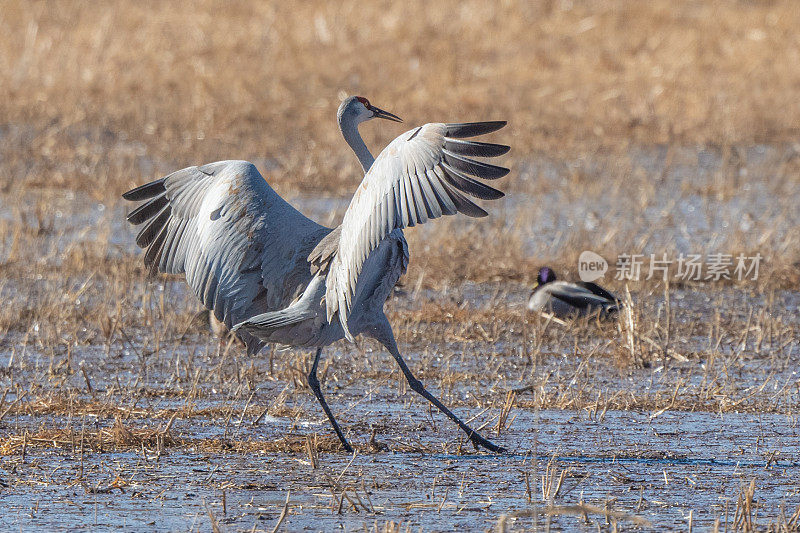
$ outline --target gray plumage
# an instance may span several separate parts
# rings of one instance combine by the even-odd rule
[[[507,146],[458,139],[498,131],[506,122],[450,124],[430,123],[400,135],[374,159],[358,133],[358,124],[374,117],[400,121],[398,117],[375,107],[362,97],[350,97],[341,104],[337,116],[341,132],[366,172],[338,228],[329,229],[310,220],[278,196],[249,161],[226,161],[184,169],[125,193],[124,199],[145,202],[127,216],[131,224],[144,225],[135,242],[145,249],[145,263],[151,271],[185,275],[188,284],[207,308],[246,343],[249,354],[257,352],[266,342],[317,349],[309,383],[346,450],[350,448],[323,397],[315,374],[322,348],[345,337],[349,340],[362,333],[381,341],[397,361],[413,389],[433,403],[464,430],[475,445],[496,451],[502,449],[479,436],[424,389],[401,358],[382,306],[409,263],[409,249],[401,229],[446,215],[486,216],[486,212],[462,193],[485,199],[500,198],[503,193],[472,178],[497,179],[509,170],[470,159],[466,156],[493,157],[509,151]]]

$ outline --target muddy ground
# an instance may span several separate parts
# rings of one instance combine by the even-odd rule
[[[370,342],[328,348],[321,370],[326,395],[357,453],[343,452],[303,379],[310,364],[310,353],[266,349],[258,358],[247,358],[237,344],[219,344],[200,323],[179,338],[163,338],[156,349],[146,331],[125,334],[123,341],[91,342],[49,355],[33,342],[18,337],[3,353],[0,459],[4,526],[69,530],[83,527],[184,530],[271,531],[280,520],[288,530],[421,528],[431,530],[551,527],[556,530],[654,526],[674,529],[746,526],[797,523],[799,465],[797,343],[776,340],[759,342],[757,326],[742,348],[733,338],[709,349],[709,336],[675,337],[670,356],[651,349],[641,363],[626,361],[625,342],[616,326],[588,321],[559,325],[523,311],[527,288],[503,283],[480,285],[466,283],[445,292],[420,291],[415,300],[402,288],[390,303],[408,361],[432,391],[509,452],[501,455],[475,451],[457,428],[408,389],[390,357]],[[678,330],[718,304],[723,315],[736,316],[737,289],[674,289],[671,297]],[[192,305],[179,281],[160,287],[169,301]],[[772,303],[752,304],[797,309],[795,292],[775,292]],[[418,319],[428,307],[463,320]],[[502,312],[521,318],[519,325],[490,318]],[[639,306],[651,311],[664,303],[653,295]],[[526,346],[515,327],[527,330]],[[797,331],[796,319],[784,327]]]

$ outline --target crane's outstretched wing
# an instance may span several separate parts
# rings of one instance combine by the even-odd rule
[[[330,322],[337,312],[348,339],[353,339],[346,327],[359,274],[367,257],[389,233],[395,229],[413,226],[444,215],[453,215],[459,212],[472,217],[486,216],[487,212],[462,195],[466,193],[481,199],[496,199],[502,197],[503,193],[472,178],[496,179],[508,174],[508,169],[473,160],[465,156],[492,157],[502,155],[509,150],[509,146],[461,140],[465,138],[493,132],[506,125],[504,121],[456,124],[430,123],[400,135],[383,150],[367,173],[352,199],[343,219],[337,252],[331,263],[326,285],[326,301],[327,317]]]
[[[189,167],[127,192],[122,196],[128,200],[145,202],[128,215],[127,220],[135,225],[145,224],[136,239],[137,245],[147,249],[144,260],[151,271],[185,275],[188,283],[205,306],[229,328],[253,315],[285,308],[311,278],[307,257],[312,249],[330,230],[310,220],[281,198],[267,183],[253,164],[245,161],[222,161],[198,167]],[[242,330],[239,335],[246,343],[250,352],[256,351],[264,344]]]

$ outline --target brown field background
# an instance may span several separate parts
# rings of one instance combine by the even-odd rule
[[[177,448],[174,458],[226,448],[236,454],[316,451],[302,428],[283,439],[271,424],[229,435],[228,421],[258,420],[263,414],[297,420],[322,416],[305,386],[309,354],[269,350],[249,359],[235,342],[217,344],[180,278],[148,280],[132,241],[136,231],[123,222],[121,192],[185,166],[226,159],[253,160],[276,191],[294,202],[322,199],[315,218],[332,226],[361,178],[359,165],[339,134],[334,115],[343,95],[358,94],[405,119],[405,125],[370,122],[360,129],[374,154],[405,129],[430,121],[508,120],[509,126],[490,137],[513,148],[500,162],[512,172],[493,184],[507,193],[505,201],[481,203],[492,215],[482,221],[453,216],[407,232],[413,262],[387,312],[412,367],[448,404],[497,422],[493,433],[517,446],[532,426],[511,429],[508,414],[553,408],[603,420],[606,411],[732,413],[796,414],[800,387],[795,374],[798,338],[797,287],[800,282],[800,231],[795,227],[800,180],[800,5],[794,1],[634,1],[612,0],[406,2],[28,1],[0,0],[0,347],[0,454],[23,466],[27,454],[70,449],[84,480],[81,417],[97,416],[96,428],[88,428],[87,449],[150,449]],[[640,249],[677,254],[676,237],[701,232],[680,208],[693,202],[703,214],[734,213],[701,233],[717,252],[763,254],[765,267],[756,283],[631,284],[632,305],[619,323],[571,322],[558,326],[522,310],[538,266],[547,263],[574,276],[578,253],[589,248],[607,257]],[[391,360],[369,343],[331,347],[319,372],[335,403],[353,407],[367,395],[380,405],[412,401]],[[458,430],[443,424],[408,449],[408,422],[389,417],[376,430],[393,450],[417,449],[430,453]],[[361,415],[341,411],[364,453],[380,454]],[[23,467],[3,476],[27,500],[29,487],[45,486]],[[220,439],[202,437],[206,425],[226,428]],[[324,452],[337,447],[328,434],[313,444]],[[553,220],[548,230],[534,224],[540,211]],[[612,290],[628,297],[626,285],[606,278]],[[461,454],[455,436],[440,447]],[[561,218],[559,201],[572,210]]]
[[[2,141],[2,188],[63,187],[87,190],[100,199],[109,199],[147,178],[133,161],[142,151],[168,169],[223,158],[275,158],[279,167],[269,173],[269,182],[279,189],[349,193],[357,178],[355,161],[340,139],[334,120],[341,93],[360,94],[404,117],[409,125],[429,121],[503,118],[511,122],[505,136],[514,149],[509,163],[543,152],[560,153],[624,149],[634,143],[665,143],[713,145],[795,142],[800,129],[800,32],[800,6],[795,2],[673,1],[416,2],[196,2],[3,2],[0,17],[0,114],[3,128],[22,124],[33,133]],[[398,133],[385,125],[363,129],[379,146]]]
[[[750,231],[731,230],[724,243],[729,253],[760,251],[767,260],[759,285],[795,287],[800,259],[800,235],[773,232],[783,216],[793,211],[800,161],[797,137],[800,120],[800,7],[796,2],[672,1],[426,2],[213,2],[200,0],[188,3],[141,2],[3,2],[0,12],[0,199],[7,215],[0,218],[0,274],[17,286],[39,287],[16,294],[24,313],[4,311],[0,325],[24,330],[37,320],[47,323],[65,313],[102,323],[113,311],[58,304],[92,278],[83,291],[123,307],[132,280],[145,280],[139,257],[115,253],[114,236],[134,230],[114,228],[122,191],[184,166],[224,159],[253,160],[279,194],[347,198],[360,180],[357,162],[339,135],[334,116],[342,94],[359,94],[405,118],[406,125],[368,123],[360,129],[375,153],[403,129],[423,122],[507,119],[510,126],[493,137],[513,147],[503,161],[513,172],[497,184],[510,196],[532,198],[530,210],[542,208],[539,193],[555,190],[568,199],[591,206],[594,198],[609,196],[618,208],[597,214],[604,221],[597,230],[557,227],[561,239],[533,256],[523,243],[536,230],[520,209],[475,222],[457,216],[436,223],[429,232],[409,231],[413,259],[408,277],[415,286],[435,288],[465,279],[531,281],[544,261],[569,270],[583,248],[611,254],[645,246],[632,230],[663,187],[657,171],[631,167],[632,150],[667,149],[667,160],[684,148],[706,148],[722,155],[722,166],[711,184],[694,185],[688,176],[675,192],[678,203],[685,193],[720,199],[736,197],[741,186],[739,153],[754,145],[778,146],[781,157],[758,171],[779,211],[762,219],[754,212]],[[70,238],[63,235],[62,205],[76,199],[108,205],[106,216],[83,223],[77,218]],[[552,161],[560,180],[546,182],[530,165],[540,160]],[[70,207],[74,216],[90,209],[79,204]],[[74,239],[84,231],[96,231],[94,237]],[[333,224],[341,210],[321,222]]]
[[[679,203],[687,193],[722,200],[736,197],[742,185],[742,153],[755,144],[776,148],[780,157],[750,175],[764,182],[779,211],[766,218],[754,211],[749,230],[731,230],[723,243],[729,253],[760,251],[769,265],[758,283],[789,288],[798,284],[799,232],[774,232],[793,209],[800,165],[797,137],[800,123],[800,6],[794,2],[632,2],[620,1],[341,3],[309,2],[196,2],[189,3],[137,2],[3,2],[0,14],[0,197],[7,215],[0,218],[0,274],[22,286],[44,279],[56,284],[26,302],[29,315],[6,312],[2,323],[24,327],[60,298],[71,277],[93,275],[105,292],[105,301],[119,302],[129,291],[131,279],[144,280],[138,257],[115,254],[113,222],[122,191],[184,166],[224,159],[252,159],[279,194],[347,198],[360,180],[357,162],[339,135],[334,113],[343,94],[359,94],[405,118],[407,127],[427,121],[507,119],[510,126],[493,137],[514,149],[503,161],[513,172],[497,184],[513,198],[531,198],[530,211],[542,208],[540,193],[556,191],[569,200],[591,206],[595,198],[609,197],[618,208],[596,214],[604,221],[597,230],[557,227],[561,239],[533,256],[524,242],[536,230],[524,216],[525,208],[474,223],[460,216],[437,222],[436,230],[408,232],[414,258],[408,279],[429,288],[466,279],[531,281],[542,262],[570,269],[583,248],[612,254],[647,245],[633,230],[664,184],[656,169],[633,168],[630,155],[635,150],[666,149],[668,162],[683,149],[707,149],[720,154],[722,164],[711,184],[694,184],[688,175],[674,192]],[[106,216],[86,223],[97,236],[65,245],[59,204],[76,199],[110,206]],[[369,123],[360,128],[375,153],[403,129],[397,125]],[[559,181],[544,181],[531,164],[541,160],[553,162]],[[333,224],[340,211],[321,221]],[[73,204],[73,214],[90,209]]]
[[[602,157],[611,162],[601,183],[592,175],[569,172],[563,185],[588,199],[612,190],[628,203],[630,189],[639,189],[642,205],[656,176],[634,176],[613,158],[637,146],[707,146],[726,153],[738,146],[796,143],[800,119],[800,32],[800,6],[794,2],[549,1],[541,2],[206,2],[3,2],[0,16],[0,189],[9,199],[30,191],[44,191],[29,218],[47,218],[46,192],[83,191],[100,202],[115,202],[124,190],[177,168],[222,159],[254,160],[277,192],[287,196],[298,192],[348,197],[359,180],[358,167],[335,127],[335,110],[343,94],[359,94],[404,117],[409,126],[428,121],[507,119],[510,125],[498,138],[514,148],[504,162],[515,171],[500,184],[508,192],[538,192],[536,179],[519,180],[523,163],[544,156],[558,160]],[[521,254],[515,236],[497,232],[486,239],[494,273],[526,281],[536,261]],[[375,153],[402,130],[397,126],[369,124],[361,129]],[[464,263],[455,277],[485,278],[488,274],[466,260],[464,242],[439,244]],[[795,241],[771,261],[790,271],[800,247]],[[580,241],[542,259],[571,264]],[[790,179],[783,187],[796,187],[797,157],[774,172]],[[721,189],[735,193],[736,184],[725,182]],[[423,248],[415,258],[428,259]]]

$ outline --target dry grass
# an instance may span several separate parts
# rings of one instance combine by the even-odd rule
[[[557,189],[566,199],[616,197],[620,210],[592,209],[578,216],[639,221],[658,195],[663,177],[638,166],[629,153],[638,147],[668,146],[666,170],[680,147],[703,146],[719,153],[723,162],[714,181],[697,189],[688,175],[677,194],[698,193],[707,198],[736,196],[740,183],[736,170],[742,167],[770,184],[770,193],[781,199],[794,189],[799,163],[791,150],[764,168],[754,168],[740,153],[755,142],[781,146],[794,141],[799,120],[794,88],[800,81],[797,69],[799,11],[792,2],[754,3],[723,2],[687,3],[676,9],[671,2],[547,2],[534,6],[513,2],[493,6],[475,2],[428,5],[227,4],[221,17],[216,3],[201,1],[185,6],[152,2],[88,4],[4,3],[0,44],[0,187],[6,200],[25,197],[8,218],[0,218],[0,267],[29,273],[32,261],[52,269],[57,258],[62,274],[102,269],[113,249],[100,236],[88,246],[43,254],[38,242],[59,226],[51,201],[65,189],[84,192],[111,208],[125,189],[184,165],[240,157],[256,161],[280,194],[310,193],[349,196],[358,179],[356,162],[338,135],[333,119],[340,93],[361,93],[404,116],[409,125],[431,120],[510,118],[510,127],[498,137],[515,147],[506,161],[515,171],[501,185],[515,198],[530,196],[530,211],[542,209],[541,195],[553,190],[531,161],[548,160],[564,179]],[[530,281],[534,265],[546,261],[570,267],[581,250],[589,248],[611,256],[649,243],[624,225],[554,231],[552,248],[538,249],[534,259],[524,242],[537,225],[522,213],[496,211],[493,221],[474,225],[458,220],[443,222],[434,236],[409,232],[415,259],[410,274],[430,286],[440,281],[506,279]],[[743,234],[732,229],[723,245],[728,253],[767,251],[765,278],[786,287],[798,283],[799,238],[775,232],[781,213],[763,219],[754,212],[755,224]],[[400,131],[385,124],[363,128],[371,144],[378,148]],[[124,280],[140,273],[120,264],[114,276]],[[631,206],[629,190],[639,191]]]
[[[164,452],[165,448],[180,447],[191,453],[231,453],[236,454],[303,453],[307,440],[305,436],[292,436],[269,440],[206,438],[177,438],[170,433],[169,429],[143,427],[139,428],[130,428],[118,421],[111,428],[98,430],[92,429],[88,430],[73,427],[56,430],[41,430],[31,434],[26,433],[5,435],[0,441],[0,456],[21,455],[36,450],[60,449],[69,450],[74,454],[81,453],[81,449],[98,454],[127,451],[151,453],[156,456]],[[319,452],[337,452],[341,450],[341,445],[336,436],[317,438],[315,446]]]
[[[578,154],[601,147],[615,149],[635,143],[736,144],[795,141],[800,115],[793,96],[800,77],[797,69],[800,14],[794,2],[693,2],[677,7],[671,2],[561,2],[485,4],[481,2],[392,4],[246,3],[223,4],[200,0],[184,6],[154,2],[88,4],[4,3],[0,48],[0,112],[4,118],[6,186],[80,187],[105,200],[153,173],[192,163],[235,157],[277,160],[269,180],[283,192],[298,188],[348,193],[353,187],[356,164],[343,147],[332,121],[340,91],[364,94],[403,115],[411,125],[430,119],[501,117],[513,119],[509,134],[518,161],[540,151]],[[384,142],[392,132],[383,127],[379,134]]]
[[[143,465],[161,456],[289,454],[324,479],[326,455],[339,447],[327,433],[319,437],[299,422],[322,417],[306,389],[307,353],[270,351],[248,360],[237,345],[210,339],[195,300],[179,278],[148,280],[122,218],[121,191],[189,164],[236,158],[254,160],[278,193],[299,202],[321,196],[347,201],[360,172],[334,125],[340,94],[362,94],[414,124],[435,120],[509,119],[509,126],[494,138],[514,147],[504,161],[513,172],[499,183],[509,201],[488,206],[493,217],[475,222],[457,216],[407,232],[414,261],[388,311],[401,345],[416,373],[451,406],[473,414],[483,431],[529,446],[517,415],[551,409],[568,412],[587,424],[603,423],[609,411],[644,411],[655,426],[669,411],[795,415],[800,389],[793,372],[800,346],[795,293],[800,277],[798,220],[800,41],[800,10],[794,2],[667,2],[589,1],[413,3],[224,3],[200,0],[188,4],[145,2],[4,2],[0,11],[0,301],[0,450],[12,475],[30,458],[78,457],[100,469],[108,453],[142,454]],[[572,277],[579,252],[592,249],[609,259],[624,251],[676,255],[688,245],[695,252],[762,253],[765,265],[757,282],[608,284],[619,295],[631,291],[633,304],[618,324],[576,319],[563,324],[525,313],[523,306],[537,266],[548,263]],[[330,400],[365,454],[469,452],[460,436],[410,398],[405,381],[375,345],[368,343],[328,350],[320,372]],[[506,514],[503,522],[593,515],[608,528],[635,522],[646,508],[563,499],[585,477],[551,463],[542,477],[543,507]],[[742,487],[723,523],[740,530],[797,528],[798,514],[761,515],[755,484]],[[375,514],[361,471],[355,479],[313,481],[331,496],[325,512]],[[404,510],[463,511],[447,497],[469,485],[462,477],[422,502],[404,503]],[[368,124],[362,131],[374,152],[402,130],[387,124]],[[266,414],[292,423],[286,435],[264,423],[265,439],[249,435]],[[363,416],[366,403],[399,406],[400,414]],[[331,225],[342,215],[341,203],[331,212],[315,213],[317,219]],[[135,484],[132,473],[124,484],[112,476],[103,491]],[[295,513],[281,491],[281,521]],[[221,435],[200,435],[207,426],[222,429]],[[399,530],[401,525],[385,520],[383,530]]]

